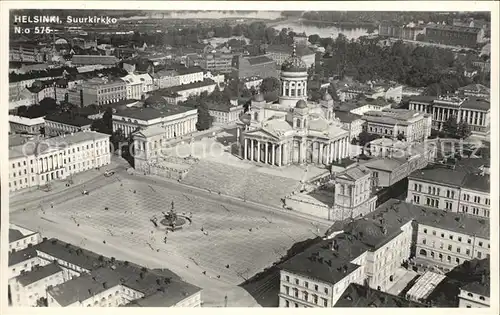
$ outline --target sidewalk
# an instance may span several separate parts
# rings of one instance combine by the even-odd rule
[[[84,184],[100,176],[103,176],[104,172],[109,169],[116,169],[124,165],[121,163],[112,159],[110,164],[100,168],[100,170],[93,169],[72,175],[64,180],[51,181],[50,183],[51,189],[48,191],[44,191],[36,187],[32,187],[10,193],[9,197],[9,201],[11,204],[23,201],[23,200],[37,198],[44,198],[52,194],[61,192],[73,187]],[[67,185],[71,177],[73,183],[69,187],[65,185]]]

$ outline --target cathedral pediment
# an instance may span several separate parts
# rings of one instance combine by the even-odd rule
[[[272,140],[279,140],[279,138],[271,133],[263,129],[257,129],[259,130],[254,130],[245,132],[244,135],[253,138],[266,138]]]

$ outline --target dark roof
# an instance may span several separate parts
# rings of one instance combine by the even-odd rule
[[[99,267],[99,255],[93,252],[88,251],[80,248],[80,247],[72,245],[56,239],[49,239],[38,244],[33,247],[36,250],[47,254],[59,259],[88,270],[91,270],[95,268]]]
[[[340,111],[334,111],[335,116],[340,119],[341,122],[346,123],[352,123],[353,121],[361,119],[362,116],[360,115],[354,114],[350,112]]]
[[[423,169],[415,171],[409,175],[409,179],[414,179],[443,184],[455,187],[459,187],[486,192],[490,192],[490,177],[488,174],[480,175],[478,170],[475,168],[467,167],[460,164],[454,169],[449,168],[438,165],[429,166]],[[482,159],[473,159],[476,160],[483,161]],[[485,163],[477,163],[483,165]],[[465,159],[468,160],[473,160],[471,159]]]
[[[251,64],[249,65],[254,65],[268,63],[274,62],[275,61],[266,56],[255,56],[253,57],[246,57],[247,61]]]
[[[19,230],[13,229],[9,229],[9,243],[11,243],[21,239],[25,237]]]
[[[264,95],[260,93],[258,93],[253,96],[253,101],[257,102],[261,102],[265,100]]]
[[[185,282],[177,282],[175,281],[170,283],[164,291],[158,291],[150,295],[140,299],[135,300],[125,306],[129,307],[168,307],[172,306],[190,296],[200,291],[201,289],[195,286]]]
[[[47,291],[63,306],[69,305],[78,301],[83,301],[110,288],[118,285],[122,285],[142,293],[146,297],[154,295],[160,290],[164,290],[163,294],[165,306],[176,304],[187,297],[201,290],[201,289],[176,278],[169,277],[150,269],[143,270],[140,266],[129,264],[127,266],[120,262],[116,262],[112,267],[102,267],[94,270],[89,274],[84,275],[54,287]],[[156,303],[160,303],[157,298],[153,297],[151,301]]]
[[[117,109],[116,115],[117,115],[132,119],[146,120],[150,120],[158,118],[177,114],[193,110],[193,108],[181,106],[170,104],[159,109],[150,107],[142,108],[133,108]]]
[[[144,105],[149,106],[165,106],[168,104],[166,100],[162,96],[158,95],[153,95],[149,97],[144,101]]]
[[[462,108],[474,109],[486,111],[490,110],[490,102],[486,100],[479,98],[470,98],[468,99],[462,103]]]
[[[483,219],[415,205],[395,199],[391,199],[380,206],[373,212],[363,218],[347,222],[342,229],[343,233],[337,235],[332,239],[323,241],[310,247],[303,252],[293,257],[279,266],[282,269],[328,283],[335,283],[342,279],[360,266],[350,262],[366,251],[373,251],[387,243],[402,232],[401,227],[414,219],[417,223],[489,239],[489,221]],[[331,249],[334,243],[337,250]]]
[[[15,265],[31,258],[37,257],[37,253],[35,249],[33,247],[29,247],[22,250],[14,252],[9,253],[8,264],[10,266]]]
[[[485,296],[489,297],[490,295],[490,276],[489,274],[485,277],[484,282],[473,282],[466,285],[462,287],[462,289],[467,291]]]
[[[210,110],[226,112],[229,112],[230,110],[233,106],[228,102],[216,102],[210,101],[212,102],[207,102],[208,109]]]
[[[87,126],[92,124],[92,120],[89,119],[78,115],[73,115],[67,112],[63,112],[65,113],[52,114],[45,116],[45,121],[51,121],[65,124],[70,125],[77,127]]]
[[[463,183],[462,184],[462,188],[470,189],[485,192],[490,192],[490,175],[486,174],[482,175],[476,174],[467,174],[464,179]]]
[[[299,100],[296,104],[295,108],[303,109],[308,108],[308,107],[307,103],[303,100],[301,100],[303,99]]]
[[[480,32],[481,28],[476,28],[463,26],[449,25],[433,24],[429,24],[425,26],[428,29],[437,29],[450,31],[463,32],[472,33],[476,33]]]
[[[385,292],[373,289],[367,286],[360,285],[355,283],[351,283],[339,298],[334,306],[335,307],[427,307],[426,305],[408,300]]]
[[[183,75],[195,73],[204,72],[202,71],[204,70],[199,67],[191,67],[189,68],[180,68],[176,70],[176,71],[178,75]]]
[[[292,53],[293,49],[291,46],[287,45],[269,45],[266,49],[267,52],[276,52],[290,54]],[[296,48],[296,54],[299,56],[310,55],[315,53],[311,49],[306,46],[302,45],[297,45]]]
[[[34,268],[30,271],[22,274],[17,277],[17,281],[18,281],[24,286],[26,286],[62,271],[62,269],[56,263],[52,263],[45,266],[39,266]]]
[[[431,103],[438,98],[435,96],[417,95],[413,96],[411,96],[409,97],[409,101],[415,101],[420,102]]]
[[[416,179],[434,183],[446,184],[452,186],[457,187],[461,186],[467,174],[464,169],[451,169],[437,165],[435,166],[429,166],[423,169],[415,171],[409,175],[409,179]]]

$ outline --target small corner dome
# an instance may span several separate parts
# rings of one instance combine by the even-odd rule
[[[308,108],[307,103],[303,100],[302,99],[298,101],[295,107],[296,108],[301,109]]]
[[[256,102],[260,102],[264,101],[264,97],[263,94],[259,93],[257,94],[255,94],[253,98],[254,101]]]
[[[326,90],[322,98],[322,100],[326,101],[330,101],[334,99],[332,97]]]
[[[251,121],[251,115],[248,113],[243,114],[240,118],[240,121],[247,125],[249,125]]]

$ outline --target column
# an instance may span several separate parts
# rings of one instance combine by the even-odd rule
[[[331,163],[330,160],[330,155],[331,157],[330,152],[331,154],[330,149],[330,143],[328,143],[328,145],[327,143],[325,147],[326,151],[326,164],[330,164]]]
[[[288,164],[288,160],[290,152],[289,153],[290,147],[286,141],[283,145],[283,156],[282,163],[283,165],[287,165]]]
[[[278,162],[277,160],[278,166],[281,166],[282,160],[282,146],[280,143],[278,147],[278,152],[277,157],[278,155]]]
[[[264,163],[267,164],[268,164],[269,160],[268,150],[269,144],[268,142],[265,142],[265,159]]]
[[[274,165],[275,165],[276,149],[276,144],[273,143],[272,145],[272,149],[271,164]]]
[[[348,157],[350,156],[349,147],[349,139],[347,136],[344,140],[345,150],[345,157],[349,158]]]
[[[250,160],[253,161],[254,159],[254,148],[253,143],[254,145],[254,140],[252,139],[250,139],[250,151],[251,149],[250,156]]]
[[[322,164],[323,162],[323,143],[319,142],[319,153],[318,164]]]
[[[261,162],[260,158],[261,158],[260,154],[261,152],[261,144],[259,140],[257,140],[257,162],[261,163],[259,162]]]
[[[247,140],[249,139],[244,139],[244,159],[246,160],[248,155],[248,151],[247,153],[248,147],[248,142]]]

